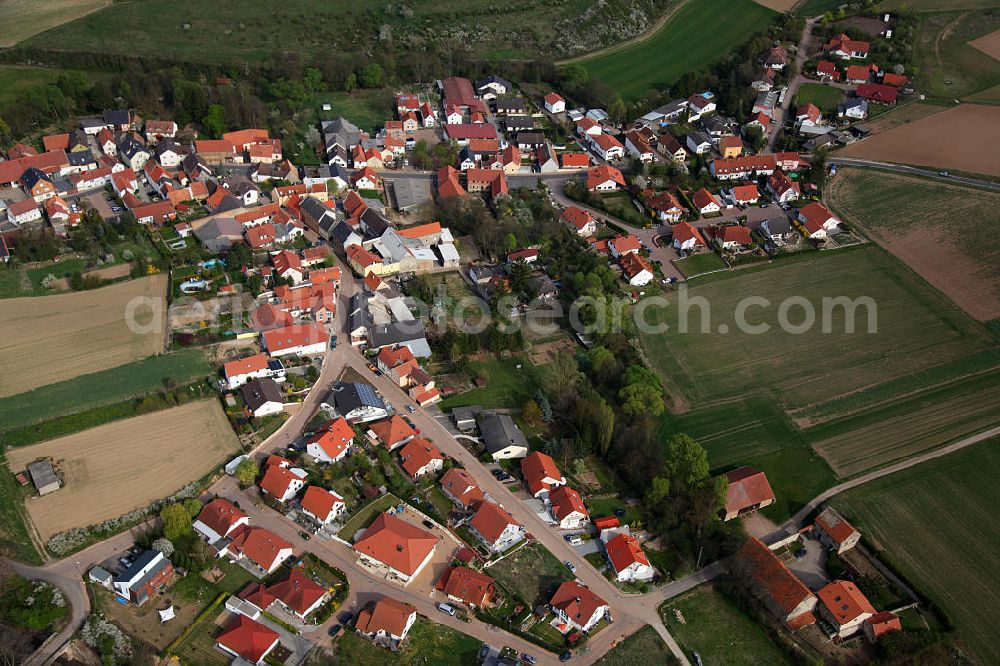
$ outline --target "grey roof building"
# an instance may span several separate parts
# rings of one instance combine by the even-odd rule
[[[388,415],[388,411],[385,404],[379,396],[373,386],[366,383],[354,382],[339,382],[334,386],[330,397],[337,413],[352,422],[362,422],[380,419]]]
[[[431,356],[431,351],[425,336],[423,323],[418,319],[408,321],[396,322],[389,324],[370,327],[368,333],[370,348],[377,349],[398,345],[406,345],[416,358],[425,358]]]
[[[392,179],[386,177],[383,181],[388,199],[393,208],[401,212],[408,212],[432,202],[432,194],[431,181],[423,179],[404,178]]]
[[[499,454],[503,457],[523,457],[527,454],[528,444],[526,436],[517,426],[508,414],[484,413],[479,418],[479,428],[481,435],[481,441],[485,444],[487,452],[495,456]],[[514,455],[504,455],[507,453],[514,453]]]
[[[60,482],[51,464],[48,459],[40,459],[28,464],[27,470],[39,494],[44,495],[56,491],[60,488]]]
[[[361,131],[357,126],[344,118],[340,117],[333,120],[323,121],[322,128],[328,150],[334,145],[338,145],[346,149],[350,149],[361,141]]]
[[[215,252],[225,251],[231,248],[234,242],[238,242],[243,238],[244,228],[242,224],[233,218],[223,217],[225,218],[215,217],[194,232],[196,237],[206,248]]]
[[[257,415],[260,411],[269,409],[271,403],[283,404],[283,396],[276,382],[268,377],[253,379],[240,388],[241,396],[251,412]]]

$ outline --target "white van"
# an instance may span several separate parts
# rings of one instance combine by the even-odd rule
[[[441,611],[451,616],[455,616],[456,612],[455,608],[449,604],[441,602],[436,607]]]

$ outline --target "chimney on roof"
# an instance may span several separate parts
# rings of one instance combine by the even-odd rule
[[[402,544],[397,544],[396,548],[397,552],[403,552],[404,549]]]

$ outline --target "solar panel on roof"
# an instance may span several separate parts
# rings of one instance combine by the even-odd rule
[[[363,403],[363,404],[371,406],[377,406],[381,404],[381,402],[378,397],[373,386],[367,384],[357,383],[356,387],[359,397]]]

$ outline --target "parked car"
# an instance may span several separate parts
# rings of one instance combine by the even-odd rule
[[[481,661],[485,660],[489,654],[491,647],[485,643],[481,645],[481,646],[477,655],[477,660]]]
[[[437,605],[437,609],[451,616],[455,616],[456,612],[455,608],[449,604],[442,602]]]
[[[406,408],[409,413],[414,413],[416,410],[414,406],[409,404],[405,406],[407,407]]]
[[[583,544],[583,540],[578,536],[572,536],[572,537],[569,541],[570,545],[575,546],[579,546]]]
[[[328,631],[328,635],[332,637],[338,635],[342,629],[342,625],[338,624],[333,624]]]
[[[531,655],[526,653],[521,653],[521,660],[525,663],[533,665],[537,663],[537,661],[535,657]]]
[[[614,511],[614,515],[619,518],[624,518],[626,514],[626,512],[624,508],[619,507]]]
[[[305,540],[310,540],[311,536],[308,532],[304,531],[300,531],[299,534],[300,537]]]
[[[424,520],[423,519],[422,524],[429,529],[433,529],[435,527],[433,523],[429,520]]]
[[[338,617],[341,623],[345,625],[349,624],[354,617],[354,613],[345,611],[341,613]]]
[[[562,663],[563,662],[569,661],[572,657],[572,653],[569,651],[567,651],[559,655],[559,659]]]
[[[577,570],[574,564],[571,562],[567,560],[568,561],[564,561],[564,565],[571,571],[571,573],[575,574]]]

